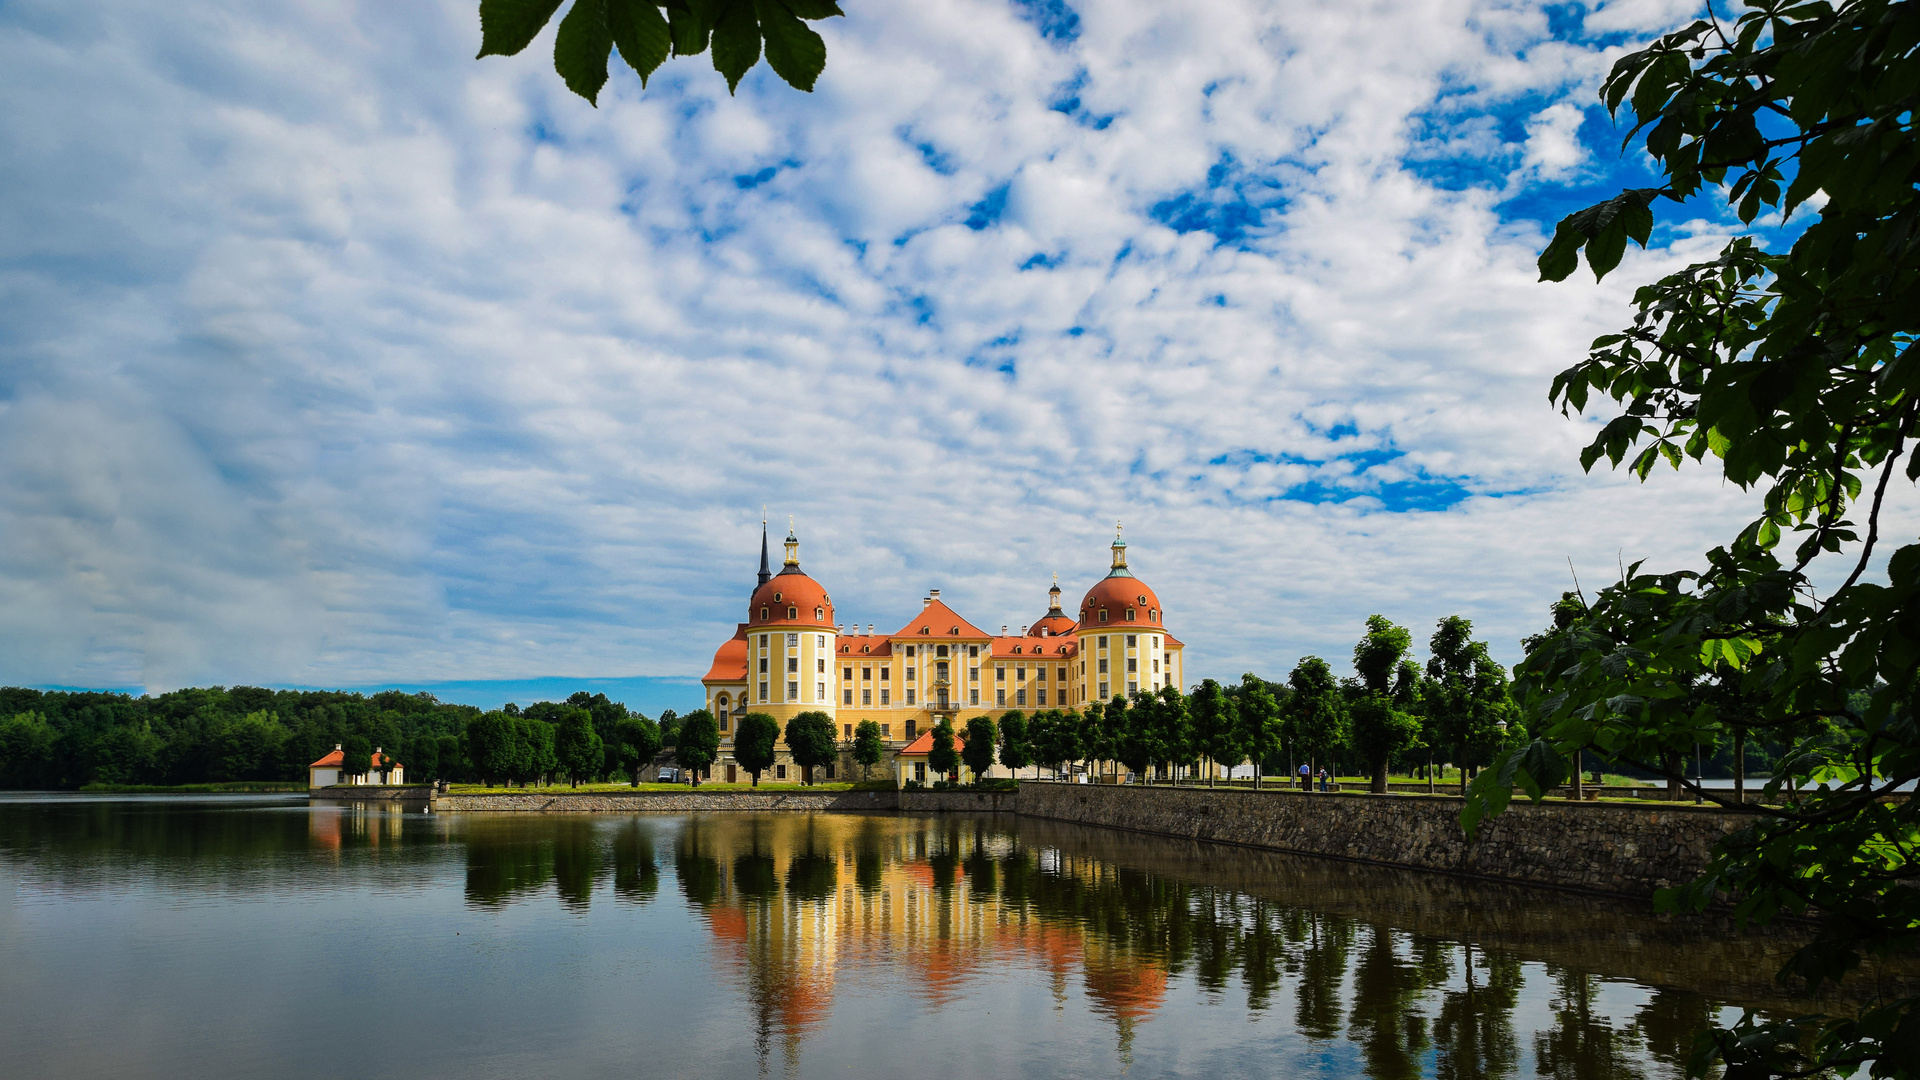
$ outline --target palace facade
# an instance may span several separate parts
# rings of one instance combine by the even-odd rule
[[[771,572],[764,526],[761,566],[745,620],[719,649],[703,681],[707,706],[719,724],[724,764],[737,718],[748,711],[768,713],[782,724],[802,711],[821,711],[832,717],[845,745],[861,721],[876,720],[888,749],[894,753],[945,718],[961,727],[962,717],[1067,708],[1182,683],[1182,643],[1168,632],[1166,613],[1154,591],[1130,571],[1125,541],[1116,534],[1108,573],[1088,589],[1073,616],[1062,610],[1060,586],[1053,584],[1046,613],[1016,634],[983,630],[943,603],[938,588],[928,591],[918,612],[892,634],[836,623],[833,601],[825,588],[801,570],[796,537],[790,529],[782,570]]]

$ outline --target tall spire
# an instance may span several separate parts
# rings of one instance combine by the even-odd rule
[[[785,541],[786,552],[782,574],[793,573],[801,573],[799,565],[798,549],[799,543],[795,534],[791,517],[789,531]]]
[[[761,560],[758,575],[758,586],[763,586],[771,579],[766,514],[763,506],[763,530]]]
[[[1126,544],[1121,534],[1121,524],[1116,521],[1116,536],[1112,545],[1112,564],[1108,577],[1129,577],[1133,576],[1127,566],[1126,549]]]

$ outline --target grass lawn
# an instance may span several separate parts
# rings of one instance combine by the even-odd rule
[[[549,794],[621,794],[696,791],[706,793],[720,792],[729,793],[754,791],[767,792],[841,792],[855,790],[893,790],[891,782],[852,783],[848,782],[825,782],[809,786],[794,782],[776,782],[764,781],[756,788],[746,782],[731,784],[715,781],[705,781],[696,788],[674,783],[643,783],[635,787],[627,783],[583,783],[576,788],[563,783],[541,787],[531,786],[526,788],[497,786],[489,788],[479,784],[452,784],[449,789],[450,794],[544,793]]]
[[[232,782],[179,785],[136,785],[88,784],[79,789],[82,793],[175,794],[256,793],[303,793],[309,790],[306,784],[298,782]]]

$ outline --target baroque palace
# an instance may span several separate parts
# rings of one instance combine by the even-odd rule
[[[1074,616],[1063,612],[1057,583],[1050,589],[1047,613],[1017,634],[983,631],[943,603],[936,588],[923,597],[921,609],[896,632],[881,634],[836,622],[832,597],[800,567],[797,539],[790,528],[783,569],[771,572],[764,525],[761,566],[745,620],[718,650],[703,683],[708,708],[717,720],[726,759],[735,720],[746,711],[765,712],[781,723],[806,710],[831,715],[846,744],[861,721],[876,720],[889,749],[896,752],[945,718],[960,726],[961,713],[999,717],[1006,712],[1080,707],[1088,702],[1181,683],[1182,643],[1166,631],[1166,614],[1152,588],[1130,572],[1125,542],[1116,533],[1109,572],[1086,592]]]

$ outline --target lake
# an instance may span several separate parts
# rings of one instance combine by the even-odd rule
[[[6,1076],[85,1077],[1097,1076],[1678,1077],[1693,1030],[1744,1005],[1789,1010],[1769,982],[1790,944],[1703,921],[1656,918],[1642,905],[1003,816],[817,815],[434,815],[277,797],[0,796],[0,1013],[7,1021]]]

